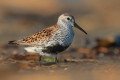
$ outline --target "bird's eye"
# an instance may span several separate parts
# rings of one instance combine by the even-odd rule
[[[70,20],[70,18],[67,18],[67,20]]]

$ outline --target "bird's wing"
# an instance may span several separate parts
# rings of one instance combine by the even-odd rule
[[[38,32],[37,32],[34,34],[28,37],[18,40],[13,41],[9,41],[9,44],[13,44],[22,45],[31,46],[38,45],[38,42],[43,41],[48,38],[50,38],[53,34],[54,32],[58,30],[59,26],[55,25],[50,27],[49,27]],[[45,46],[43,44],[41,45],[40,43],[39,46]]]

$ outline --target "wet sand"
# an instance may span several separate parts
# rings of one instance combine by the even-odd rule
[[[9,66],[9,67],[5,69],[7,70],[3,70],[1,79],[6,80],[37,80],[62,80],[60,79],[67,80],[120,80],[120,75],[119,77],[120,70],[120,66],[119,59],[110,59],[104,58],[106,59],[98,59],[100,60],[92,59],[82,59],[78,61],[66,62],[62,62],[58,64],[53,64],[48,66],[44,65],[40,66],[36,65],[29,65],[27,61],[20,61],[18,65],[18,62],[17,64],[14,62],[10,64],[12,65],[5,64]],[[4,72],[4,76],[3,74]]]

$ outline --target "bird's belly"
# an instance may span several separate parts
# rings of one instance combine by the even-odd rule
[[[24,49],[28,52],[33,53],[39,53],[40,55],[47,56],[52,56],[57,54],[58,53],[63,51],[69,47],[70,46],[61,46],[63,45],[55,44],[57,45],[53,45],[44,47],[27,47]]]
[[[63,51],[69,47],[69,45],[64,46],[59,44],[55,44],[55,45],[48,46],[43,49],[42,48],[42,52],[46,53],[55,54],[56,54]]]
[[[33,53],[37,53],[42,52],[40,51],[44,48],[40,47],[25,47],[24,49],[28,52]]]

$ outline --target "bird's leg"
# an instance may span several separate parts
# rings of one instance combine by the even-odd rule
[[[42,62],[42,56],[40,55],[38,60],[39,62],[40,67],[42,65],[41,60]]]
[[[55,63],[58,63],[59,62],[57,57],[55,57]]]
[[[57,63],[58,65],[59,61],[57,55],[56,57],[55,55],[55,63]]]

